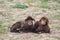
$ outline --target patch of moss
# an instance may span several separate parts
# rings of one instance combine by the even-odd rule
[[[23,9],[28,8],[28,6],[24,4],[16,4],[11,6],[14,8],[19,8]]]

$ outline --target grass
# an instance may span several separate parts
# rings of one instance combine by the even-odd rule
[[[14,0],[7,0],[8,2],[12,2]]]
[[[60,0],[54,0],[59,3],[60,3]]]
[[[28,8],[28,6],[24,4],[16,4],[11,7],[15,8],[19,8],[23,9]]]
[[[19,38],[12,38],[14,37],[10,38],[10,40],[19,40]]]
[[[50,9],[59,10],[60,10],[60,6],[52,6],[54,7],[50,7]]]
[[[60,20],[60,15],[56,15],[51,18],[55,19]]]
[[[43,3],[41,4],[39,4],[35,7],[42,8],[49,8],[49,6],[47,4]]]
[[[50,1],[48,0],[39,0],[43,3]]]
[[[0,24],[3,24],[4,22],[4,20],[0,20]]]
[[[9,15],[10,16],[8,16],[5,18],[9,20],[5,21],[6,22],[11,22],[13,19],[13,17]]]
[[[60,6],[56,6],[58,7],[55,7],[55,9],[59,9],[60,11]]]
[[[7,32],[7,28],[5,27],[0,27],[0,35],[3,34],[5,34]]]
[[[7,19],[12,19],[13,17],[12,16],[8,16]]]
[[[54,26],[51,28],[55,28],[60,29],[60,26]]]
[[[37,0],[26,0],[28,4],[29,3],[32,3],[36,1]]]
[[[12,38],[10,38],[10,40],[15,40]]]
[[[54,22],[49,22],[49,24],[54,24]]]
[[[0,0],[0,4],[4,3],[4,1],[2,0]]]
[[[39,13],[34,13],[33,11],[32,15],[36,15],[37,16],[41,14]]]
[[[60,17],[56,17],[56,19],[60,20]]]

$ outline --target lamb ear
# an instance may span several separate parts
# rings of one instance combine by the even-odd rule
[[[27,21],[27,19],[24,20]]]
[[[32,20],[35,21],[35,19]]]
[[[47,23],[49,23],[49,20],[47,18]]]
[[[35,21],[35,19],[30,16],[29,16],[24,20],[26,21],[30,20]]]

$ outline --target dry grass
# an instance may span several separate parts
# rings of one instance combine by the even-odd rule
[[[41,0],[43,1],[37,0],[30,0],[32,1],[28,0],[18,0],[20,1],[14,0],[2,0],[4,1],[1,0],[0,3],[0,33],[1,37],[0,35],[0,40],[60,40],[60,3],[54,0]],[[31,16],[37,20],[38,20],[43,16],[49,17],[48,18],[50,22],[49,21],[49,25],[51,29],[51,33],[49,34],[43,33],[39,34],[31,33],[10,33],[9,31],[9,27],[10,29],[11,25],[17,21],[22,20],[24,20],[27,16]],[[23,7],[22,10],[20,6],[22,5],[19,5],[19,9],[17,5],[17,7],[15,6],[17,8],[10,7],[13,6],[16,4],[25,4],[27,7],[28,5],[28,7],[24,9]],[[59,1],[60,0],[58,0],[58,1]],[[44,3],[45,3],[45,4],[44,5]],[[47,5],[46,6],[46,4],[47,4]],[[38,6],[37,7],[37,5],[38,5]]]

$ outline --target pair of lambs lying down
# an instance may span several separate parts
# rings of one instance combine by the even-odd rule
[[[30,16],[29,16],[23,21],[19,21],[12,25],[11,29],[10,27],[10,32],[28,32],[39,33],[39,32],[44,33],[50,33],[50,29],[48,23],[49,22],[48,18],[44,17],[42,17],[39,21],[35,21],[35,19]]]

